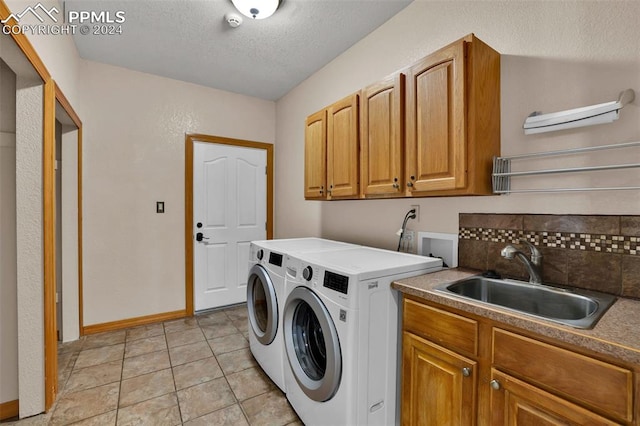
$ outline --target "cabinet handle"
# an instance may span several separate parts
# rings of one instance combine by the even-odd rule
[[[393,188],[398,189],[399,187],[400,186],[396,183],[394,183],[393,186]]]
[[[472,372],[471,368],[465,367],[463,368],[462,369],[462,374],[464,377],[468,377],[470,376]]]
[[[498,380],[494,379],[495,380],[491,380],[490,385],[493,390],[500,390],[501,386],[500,382]]]
[[[407,187],[413,187],[413,183],[412,182],[408,182],[407,185]]]

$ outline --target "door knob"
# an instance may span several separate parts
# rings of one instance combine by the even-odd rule
[[[208,240],[210,238],[204,236],[202,232],[198,232],[196,235],[196,241],[201,242],[204,240]]]

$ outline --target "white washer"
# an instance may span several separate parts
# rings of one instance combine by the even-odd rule
[[[247,301],[249,325],[249,339],[251,352],[258,363],[275,384],[286,393],[283,370],[286,362],[284,352],[284,345],[282,335],[282,312],[286,297],[284,273],[285,268],[284,255],[291,253],[301,253],[359,247],[346,243],[317,238],[302,238],[298,239],[290,239],[255,241],[251,243],[247,287]]]
[[[392,425],[398,423],[399,377],[398,372],[398,355],[400,350],[398,294],[389,287],[394,280],[441,270],[442,261],[438,259],[364,247],[356,249],[286,256],[286,285],[288,295],[284,309],[283,334],[288,366],[284,371],[288,400],[305,425]]]

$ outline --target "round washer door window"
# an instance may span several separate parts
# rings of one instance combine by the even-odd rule
[[[257,264],[250,269],[247,287],[247,300],[249,321],[253,332],[260,343],[264,345],[269,345],[274,339],[277,333],[278,317],[278,310],[275,289],[271,279],[265,268]]]
[[[297,381],[304,393],[310,398],[316,401],[321,402],[331,399],[337,391],[340,383],[342,368],[342,360],[339,340],[335,326],[328,311],[322,302],[314,292],[305,287],[297,287],[288,296],[284,313],[284,333],[285,347],[290,366]]]

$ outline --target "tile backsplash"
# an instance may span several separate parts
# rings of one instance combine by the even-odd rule
[[[500,252],[508,244],[518,245],[520,239],[525,239],[535,245],[542,252],[543,278],[544,283],[565,285],[600,291],[626,297],[640,298],[640,216],[570,215],[488,214],[464,214],[459,215],[459,266],[483,270],[493,269],[505,277],[527,280],[528,276],[522,262],[516,259],[508,260],[501,257]]]

